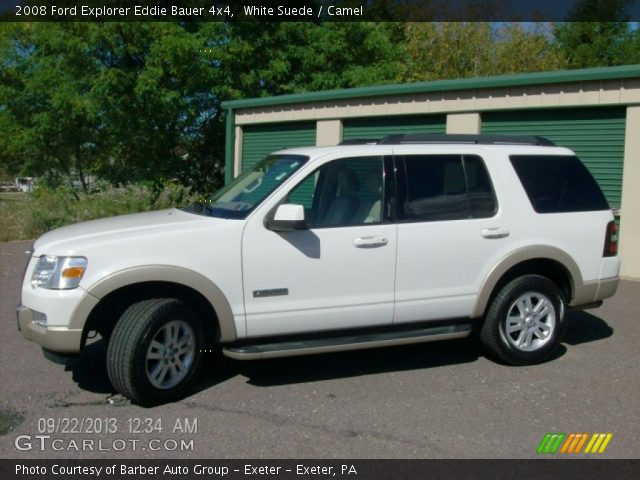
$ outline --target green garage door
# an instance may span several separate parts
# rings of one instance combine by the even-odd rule
[[[289,123],[281,123],[258,125],[249,125],[243,128],[242,145],[242,169],[243,171],[249,168],[272,152],[285,148],[305,146],[314,146],[316,142],[316,126],[315,122],[293,122]]]
[[[571,148],[586,165],[600,185],[612,207],[620,208],[621,196],[624,148],[625,138],[625,108],[593,108],[591,109],[563,109],[519,111],[488,113],[482,115],[482,133],[493,134],[507,134],[540,135],[548,138],[560,146]]]
[[[403,133],[446,133],[446,115],[409,115],[407,116],[397,116],[375,117],[345,120],[343,123],[343,140],[358,139],[378,139],[390,134]]]

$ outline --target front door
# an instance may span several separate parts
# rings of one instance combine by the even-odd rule
[[[383,156],[362,156],[327,161],[286,193],[280,203],[303,204],[309,229],[282,233],[269,230],[264,225],[265,216],[274,212],[259,212],[250,219],[243,234],[242,256],[247,333],[250,337],[321,331],[391,324],[393,320],[397,226],[387,220],[389,200],[385,187],[385,172]]]

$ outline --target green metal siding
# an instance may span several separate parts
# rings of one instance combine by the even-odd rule
[[[250,168],[256,163],[275,151],[285,148],[305,146],[314,146],[316,142],[316,122],[291,122],[289,123],[281,123],[258,125],[250,125],[243,128],[242,147],[242,171]]]
[[[446,115],[415,115],[413,116],[395,116],[373,117],[354,119],[348,119],[343,121],[343,140],[362,138],[367,139],[377,139],[389,134],[402,133],[445,133],[446,129]]]
[[[623,164],[625,136],[625,108],[590,108],[588,109],[564,109],[496,112],[482,114],[482,133],[495,134],[515,134],[538,135],[547,137],[558,145],[571,148],[586,165],[600,185],[611,206],[620,208],[622,184]]]

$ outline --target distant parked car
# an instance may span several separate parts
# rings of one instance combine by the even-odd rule
[[[33,177],[16,177],[15,183],[19,191],[25,192],[29,192],[33,191],[37,180]]]

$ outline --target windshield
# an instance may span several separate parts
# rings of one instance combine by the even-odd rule
[[[213,195],[204,205],[204,213],[211,216],[234,219],[243,219],[261,202],[304,164],[310,158],[306,156],[280,154],[282,155],[270,155]]]

